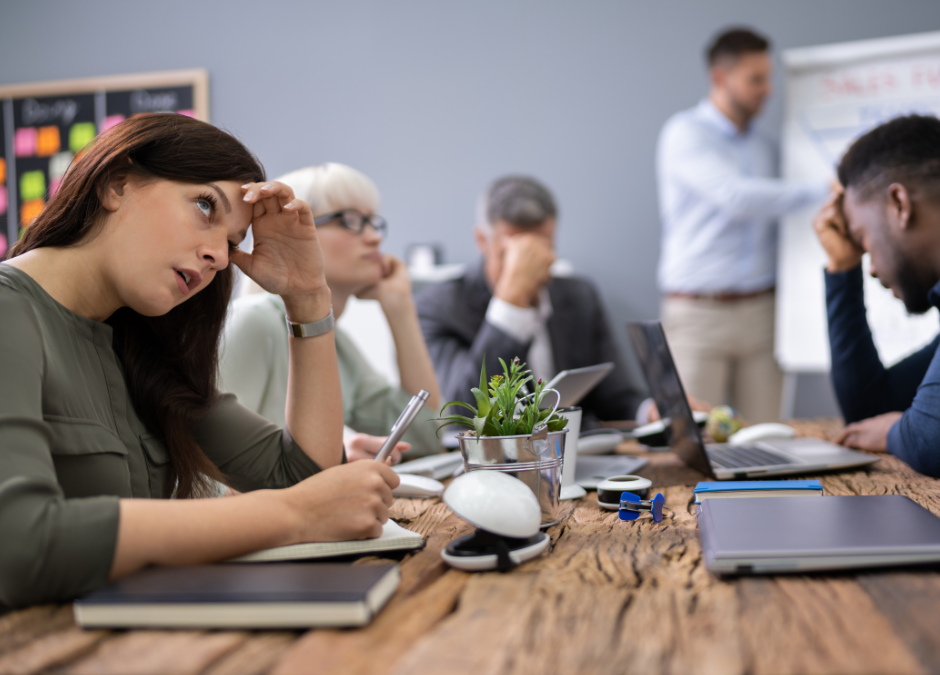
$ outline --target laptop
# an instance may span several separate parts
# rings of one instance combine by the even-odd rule
[[[815,571],[935,563],[940,562],[940,518],[908,498],[900,495],[868,495],[864,496],[825,496],[815,500],[798,497],[753,498],[727,500],[706,500],[696,508],[706,569],[719,574],[752,574]]]
[[[669,422],[667,431],[671,448],[683,462],[717,480],[736,480],[756,477],[803,474],[865,466],[878,462],[878,458],[814,438],[769,439],[742,446],[732,446],[725,444],[704,444],[698,427],[695,422],[660,322],[632,322],[627,324],[627,329],[648,382],[654,400],[664,420],[668,418]]]
[[[606,362],[597,365],[560,371],[546,386],[557,391],[560,398],[559,407],[568,407],[577,405],[583,397],[593,389],[599,382],[605,378],[614,367],[614,363]],[[543,404],[554,404],[554,397],[547,395]]]

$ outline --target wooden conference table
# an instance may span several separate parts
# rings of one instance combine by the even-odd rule
[[[305,633],[212,631],[82,631],[72,622],[70,605],[38,607],[0,617],[0,673],[52,673],[142,675],[159,673],[229,675],[322,673],[382,675],[386,673],[480,674],[511,673],[696,673],[940,673],[940,568],[719,580],[704,569],[691,492],[702,476],[668,455],[653,455],[645,471],[672,510],[659,525],[646,516],[636,523],[621,523],[615,513],[597,508],[595,494],[568,504],[568,517],[549,531],[553,544],[549,553],[510,572],[469,574],[445,567],[438,553],[448,541],[471,530],[439,500],[397,500],[392,517],[428,537],[426,548],[402,559],[402,587],[369,627],[353,630],[313,630]],[[828,495],[901,493],[940,515],[940,482],[920,475],[895,458],[887,456],[870,469],[819,476]],[[803,434],[831,438],[840,428],[836,421],[803,421],[795,424]],[[639,451],[624,443],[623,452]]]

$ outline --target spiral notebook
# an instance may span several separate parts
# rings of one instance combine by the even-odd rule
[[[390,518],[383,526],[383,532],[378,538],[353,541],[297,544],[266,549],[232,559],[226,562],[266,562],[315,559],[367,553],[417,549],[422,547],[424,540],[422,535],[402,527]]]

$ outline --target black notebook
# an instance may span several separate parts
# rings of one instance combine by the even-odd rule
[[[80,626],[91,628],[159,627],[164,628],[301,628],[319,626],[364,626],[385,604],[401,583],[398,564],[359,565],[336,563],[277,563],[257,565],[210,565],[149,568],[133,574],[88,595],[74,603],[75,620]]]

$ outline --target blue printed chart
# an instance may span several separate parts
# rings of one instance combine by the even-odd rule
[[[783,137],[783,177],[790,179],[835,178],[835,167],[852,141],[876,125],[901,115],[914,113],[940,115],[940,33],[933,33],[792,50],[783,54],[787,72],[787,98]],[[823,270],[827,258],[812,229],[812,218],[817,207],[784,218],[780,230],[776,348],[777,360],[786,372],[826,372],[830,364],[825,305]],[[865,292],[869,323],[882,361],[888,366],[929,342],[939,332],[936,311],[920,316],[907,315],[902,303],[866,273]]]

